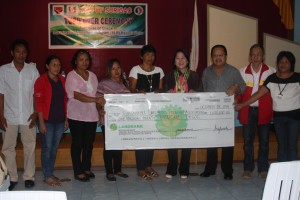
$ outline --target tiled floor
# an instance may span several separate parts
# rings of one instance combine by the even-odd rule
[[[97,168],[93,170],[97,178],[86,183],[79,182],[73,179],[72,170],[56,170],[55,175],[61,178],[72,178],[71,182],[64,182],[61,187],[53,187],[45,185],[42,180],[42,171],[36,171],[36,186],[32,189],[37,190],[61,190],[66,191],[68,200],[96,200],[100,199],[111,200],[175,200],[214,200],[257,200],[261,199],[265,181],[257,177],[257,173],[252,179],[242,179],[241,176],[243,170],[242,163],[234,163],[234,177],[232,181],[225,181],[219,165],[218,168],[217,174],[208,178],[202,178],[199,176],[191,176],[186,180],[181,180],[179,176],[176,176],[171,179],[167,179],[164,175],[166,167],[164,166],[154,166],[154,169],[160,173],[160,177],[155,178],[151,181],[146,181],[136,176],[136,168],[124,168],[123,172],[127,173],[130,177],[126,179],[117,177],[117,182],[110,182],[106,180],[105,173],[103,168]],[[203,171],[205,165],[201,164],[202,165],[191,165],[191,172],[195,172],[199,173]],[[25,190],[23,181],[19,181],[19,183],[14,190]],[[20,172],[20,177],[22,177],[22,172]]]

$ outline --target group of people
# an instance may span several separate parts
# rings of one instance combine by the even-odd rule
[[[52,55],[46,59],[46,72],[40,76],[34,64],[25,62],[28,52],[28,43],[22,39],[18,39],[12,44],[11,53],[14,61],[0,67],[0,127],[3,131],[3,144],[2,149],[11,179],[11,191],[18,182],[15,147],[19,131],[24,149],[24,173],[25,187],[29,188],[34,187],[36,130],[35,125],[37,119],[42,141],[42,153],[41,158],[45,184],[53,186],[61,186],[61,180],[54,175],[54,167],[58,146],[64,130],[69,128],[72,135],[71,154],[74,178],[85,183],[96,176],[91,170],[91,160],[97,124],[100,125],[105,138],[104,114],[104,94],[149,93],[158,93],[225,92],[228,96],[235,95],[235,109],[239,111],[239,119],[243,126],[244,150],[244,167],[243,178],[251,178],[255,167],[254,160],[254,138],[257,127],[259,139],[258,171],[261,178],[266,178],[268,167],[268,158],[270,122],[274,123],[278,144],[278,161],[298,160],[297,142],[300,129],[300,74],[295,72],[295,57],[291,52],[285,51],[280,52],[277,58],[277,70],[264,64],[264,48],[256,43],[250,48],[249,57],[249,63],[246,67],[239,70],[227,63],[227,48],[223,45],[215,45],[211,50],[211,59],[212,65],[205,68],[201,79],[198,73],[190,70],[190,63],[188,53],[183,49],[179,49],[175,52],[173,60],[173,69],[165,75],[162,68],[155,66],[156,50],[152,45],[146,45],[142,47],[140,54],[141,63],[133,67],[130,72],[128,82],[123,76],[120,60],[116,59],[109,60],[106,67],[106,77],[99,82],[96,75],[87,69],[92,61],[89,52],[81,49],[76,51],[72,59],[71,63],[74,68],[65,78],[60,74],[61,64],[58,56]],[[181,159],[178,167],[178,149],[168,149],[168,163],[165,176],[170,179],[179,172],[181,178],[186,179],[190,174],[189,169],[190,163],[191,149],[186,148],[181,150]],[[106,178],[110,181],[116,181],[116,175],[127,179],[128,175],[122,172],[122,150],[103,150],[103,156],[106,172]],[[135,150],[137,175],[146,180],[150,180],[160,175],[152,168],[154,150]],[[223,147],[221,166],[225,180],[231,180],[233,176],[233,147]],[[208,177],[215,174],[218,161],[218,148],[208,148],[205,170],[199,176]]]

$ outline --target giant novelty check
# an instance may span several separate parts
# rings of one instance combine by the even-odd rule
[[[229,97],[224,93],[187,93],[183,94],[177,93],[162,93],[158,94],[150,93],[148,94],[111,94],[105,95],[106,102],[105,109],[105,141],[106,149],[157,149],[180,148],[196,148],[217,147],[234,146],[234,118],[233,97]]]

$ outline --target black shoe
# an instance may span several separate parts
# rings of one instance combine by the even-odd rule
[[[10,181],[10,185],[8,189],[10,190],[8,191],[12,191],[18,183],[19,182]]]
[[[215,171],[214,173],[207,172],[209,171],[205,171],[201,173],[200,176],[203,177],[209,177],[211,175],[215,175]]]
[[[126,174],[122,172],[119,172],[114,174],[116,175],[123,178],[127,178],[130,177]]]
[[[106,176],[107,180],[112,181],[116,181],[116,179],[114,175],[112,174],[107,174]]]
[[[89,171],[90,172],[84,172],[85,176],[86,176],[91,179],[94,178],[95,178],[95,174],[93,172]]]
[[[232,174],[225,174],[224,177],[225,180],[232,180],[233,178]]]
[[[76,175],[74,176],[76,180],[83,182],[89,182],[90,181],[89,177],[85,176],[87,175],[82,176],[78,175]]]
[[[34,187],[35,184],[33,180],[25,180],[25,186],[26,188],[30,188]]]

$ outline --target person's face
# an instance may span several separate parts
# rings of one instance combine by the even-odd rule
[[[291,64],[289,60],[285,57],[282,57],[277,66],[278,67],[278,71],[283,73],[286,72],[290,72],[291,70]]]
[[[154,65],[153,64],[155,60],[155,54],[152,52],[146,52],[141,58],[144,64],[150,65]]]
[[[212,53],[212,61],[213,65],[218,66],[224,66],[226,64],[227,56],[226,56],[224,51],[223,48],[215,48]]]
[[[121,67],[119,63],[115,62],[114,62],[112,67],[111,70],[110,74],[112,79],[119,79],[121,75]]]
[[[187,68],[188,62],[187,58],[185,56],[182,52],[178,52],[176,55],[175,60],[175,64],[178,70],[182,70]]]
[[[15,50],[11,51],[11,54],[15,63],[20,64],[24,64],[27,57],[28,52],[24,45],[18,45],[13,49]]]
[[[76,64],[76,68],[78,69],[85,70],[89,67],[90,61],[88,55],[84,53],[80,53],[77,58],[75,62]]]
[[[264,54],[261,48],[257,47],[252,49],[250,54],[249,57],[249,62],[253,64],[254,65],[259,65],[263,63],[264,58]]]
[[[54,76],[57,76],[59,74],[61,67],[61,65],[60,60],[55,58],[56,59],[52,59],[48,65],[46,65],[47,69],[48,69],[48,73]]]

